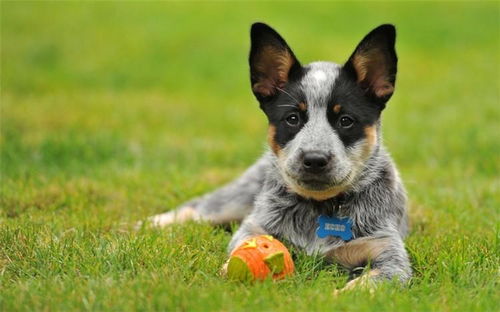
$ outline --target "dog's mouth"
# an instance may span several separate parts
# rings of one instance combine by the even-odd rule
[[[317,200],[324,200],[335,196],[342,192],[344,192],[347,187],[349,179],[349,175],[347,175],[341,179],[333,179],[319,176],[309,177],[298,177],[285,173],[284,177],[287,184],[292,191],[306,198],[311,198]]]
[[[287,177],[287,182],[291,182],[305,189],[308,189],[314,191],[323,191],[331,188],[340,187],[346,184],[346,183],[349,178],[349,174],[341,178],[332,178],[331,176],[315,175],[297,175],[286,171],[285,174]]]
[[[294,179],[297,184],[303,188],[315,191],[322,191],[337,186],[336,183],[332,183],[332,181],[322,180],[324,179],[305,178],[307,179]]]
[[[319,201],[328,200],[326,199],[332,198],[345,191],[346,187],[344,184],[334,184],[330,182],[326,182],[322,180],[313,179],[309,179],[305,180],[303,179],[301,180],[288,181],[287,183],[291,191],[296,193],[305,198],[313,199]]]

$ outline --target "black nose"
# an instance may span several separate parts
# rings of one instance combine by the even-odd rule
[[[303,158],[303,167],[307,172],[312,173],[319,173],[323,171],[327,166],[329,162],[329,158],[327,154],[322,152],[316,151],[312,151],[308,152],[305,152]]]

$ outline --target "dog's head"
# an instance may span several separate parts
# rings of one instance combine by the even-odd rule
[[[348,60],[343,66],[327,62],[315,62],[303,67],[282,37],[270,27],[261,23],[255,23],[251,30],[251,48],[249,60],[250,64],[252,90],[269,120],[268,142],[272,150],[277,155],[280,172],[290,189],[304,197],[319,200],[325,200],[347,190],[356,181],[373,152],[379,147],[379,118],[385,104],[393,94],[397,69],[397,58],[394,47],[395,41],[395,28],[391,25],[382,25],[372,31],[362,40]]]

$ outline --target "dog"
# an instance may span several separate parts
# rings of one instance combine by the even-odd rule
[[[397,56],[395,50],[395,26],[388,24],[380,25],[365,36],[344,65],[327,62],[316,62],[303,66],[282,37],[268,25],[256,22],[251,28],[251,48],[249,58],[251,89],[269,121],[267,140],[269,147],[262,157],[237,179],[223,187],[186,203],[175,210],[149,218],[152,225],[161,226],[193,220],[221,224],[242,222],[229,243],[229,253],[251,236],[268,234],[285,241],[310,254],[318,254],[352,272],[368,266],[364,274],[350,281],[346,289],[364,281],[395,280],[407,283],[412,273],[409,259],[403,240],[408,233],[407,200],[406,192],[394,163],[382,143],[381,132],[381,114],[394,91],[397,69]]]

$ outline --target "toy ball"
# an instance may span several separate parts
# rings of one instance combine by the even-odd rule
[[[231,253],[227,268],[227,275],[230,279],[246,281],[263,280],[269,277],[275,280],[281,279],[294,273],[294,264],[289,252],[285,246],[280,241],[269,235],[262,235],[248,239],[239,246]]]

